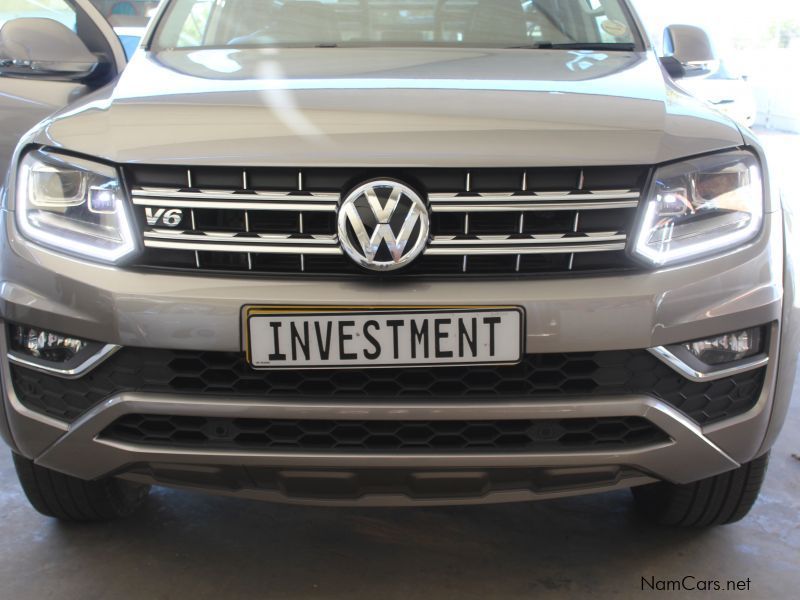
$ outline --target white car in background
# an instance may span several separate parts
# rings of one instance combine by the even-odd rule
[[[734,72],[725,62],[721,62],[718,70],[710,76],[698,78],[686,78],[680,81],[680,86],[693,95],[705,101],[740,124],[751,127],[755,124],[758,111],[756,98],[752,85],[745,77]]]

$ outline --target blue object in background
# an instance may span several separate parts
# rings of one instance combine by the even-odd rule
[[[141,39],[141,36],[131,35],[118,35],[119,38],[122,44],[127,58],[130,59],[133,54],[137,48]]]

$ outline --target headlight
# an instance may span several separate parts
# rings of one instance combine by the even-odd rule
[[[16,197],[16,221],[19,229],[25,237],[53,248],[104,262],[116,262],[137,249],[132,225],[116,169],[105,165],[69,156],[36,150],[29,153],[23,158],[19,166]]]
[[[763,190],[759,162],[751,152],[736,151],[693,159],[659,168],[655,174],[633,243],[633,254],[654,265],[662,266],[729,249],[753,239],[760,231],[763,219]]]

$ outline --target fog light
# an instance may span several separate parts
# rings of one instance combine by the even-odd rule
[[[69,361],[88,345],[87,341],[82,339],[68,336],[32,327],[17,325],[12,325],[10,338],[12,350],[35,358],[53,362],[61,363]]]
[[[762,328],[755,327],[710,338],[687,343],[682,345],[694,356],[707,365],[718,365],[738,361],[758,354],[763,351],[763,341]]]

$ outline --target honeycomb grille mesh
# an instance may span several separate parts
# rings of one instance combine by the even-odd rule
[[[461,400],[592,397],[608,395],[645,394],[661,399],[704,425],[744,413],[756,404],[763,384],[764,368],[711,382],[691,382],[643,350],[527,355],[521,363],[515,366],[391,368],[357,370],[257,371],[250,368],[242,353],[123,348],[85,376],[74,380],[65,380],[11,364],[12,382],[21,402],[31,409],[68,421],[73,420],[98,403],[120,392],[132,391],[189,395],[198,398],[210,396],[283,399],[342,400]]]
[[[589,449],[595,447],[625,447],[648,444],[668,439],[665,433],[647,420],[637,417],[545,420],[441,421],[369,421],[234,419],[181,416],[129,414],[120,418],[102,433],[101,437],[130,443],[169,446],[262,450],[269,449],[342,450],[390,451],[401,450],[434,450],[438,451],[499,450],[511,451],[561,449]]]

